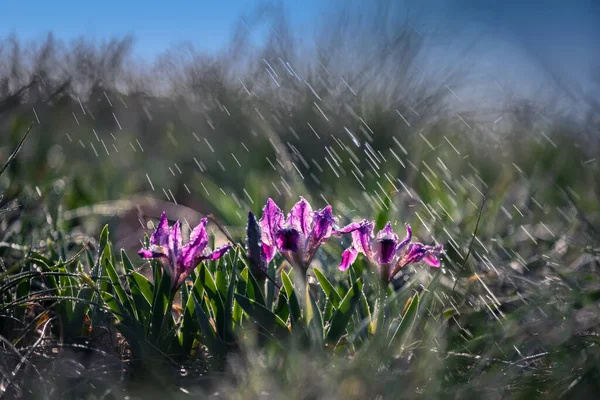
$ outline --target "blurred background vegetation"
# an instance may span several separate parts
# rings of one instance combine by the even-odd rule
[[[600,207],[600,103],[591,96],[577,112],[558,103],[560,90],[531,99],[508,93],[490,105],[483,101],[458,101],[456,92],[476,91],[479,85],[461,56],[429,74],[421,66],[431,61],[426,38],[411,21],[383,6],[375,17],[349,11],[334,16],[319,31],[313,44],[302,43],[288,27],[282,5],[264,4],[243,17],[226,50],[202,54],[189,43],[173,47],[149,63],[133,58],[131,37],[99,42],[81,38],[66,44],[51,35],[29,46],[13,36],[0,41],[0,162],[5,163],[32,121],[34,126],[22,150],[0,178],[0,268],[6,272],[32,251],[45,252],[60,244],[65,260],[88,241],[96,244],[102,225],[109,223],[115,248],[124,248],[132,255],[162,210],[193,225],[203,216],[211,213],[233,239],[242,240],[248,209],[258,214],[269,195],[287,209],[301,196],[309,198],[316,209],[331,203],[341,223],[362,217],[397,223],[411,222],[420,241],[443,243],[448,253],[442,273],[447,281],[429,307],[445,314],[425,313],[410,355],[397,360],[393,368],[376,373],[372,365],[337,364],[322,355],[291,351],[284,370],[249,349],[245,361],[258,367],[243,369],[232,360],[228,376],[210,388],[228,398],[255,398],[270,392],[272,398],[393,398],[426,395],[445,397],[510,397],[590,395],[598,390],[598,336],[600,332],[598,302]],[[343,242],[325,247],[314,264],[342,280],[335,272]],[[251,44],[245,30],[268,22],[272,28],[263,44]],[[314,392],[301,396],[308,382]],[[181,384],[191,390],[197,382]]]

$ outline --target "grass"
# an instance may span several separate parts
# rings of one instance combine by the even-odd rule
[[[421,42],[402,27],[390,35],[389,44],[354,69],[340,54],[318,63],[288,43],[270,42],[269,46],[238,55],[249,58],[246,70],[224,56],[195,56],[178,60],[176,51],[163,60],[168,72],[135,75],[127,65],[127,40],[100,47],[84,41],[67,51],[50,38],[37,54],[38,68],[21,70],[22,88],[1,94],[0,125],[3,130],[0,159],[6,160],[0,174],[0,394],[4,398],[160,398],[164,397],[265,398],[589,398],[598,390],[599,286],[600,176],[593,122],[582,126],[567,118],[536,119],[536,113],[496,111],[508,125],[486,121],[481,110],[458,110],[437,81],[422,79],[414,62],[400,65],[408,45],[413,60],[426,53]],[[444,244],[443,267],[436,271],[419,264],[408,267],[383,292],[362,255],[347,273],[336,270],[349,237],[331,238],[318,252],[309,270],[308,289],[283,257],[277,256],[262,275],[247,248],[256,248],[255,234],[247,234],[248,210],[258,215],[268,196],[288,210],[302,195],[317,209],[331,204],[340,225],[361,218],[374,219],[378,230],[389,220],[397,232],[408,221],[420,242]],[[211,246],[230,240],[235,246],[223,259],[201,264],[177,293],[171,293],[161,265],[136,256],[163,210],[187,231],[208,214]],[[281,77],[277,87],[259,64],[265,57]],[[307,82],[300,81],[277,61],[281,53]],[[335,68],[355,93],[324,74]],[[384,72],[396,78],[384,88],[372,76]],[[33,65],[22,60],[24,53],[12,51],[13,65]],[[153,92],[152,81],[170,81],[162,93]],[[83,74],[76,60],[89,60],[89,74]],[[63,69],[48,61],[66,54]],[[6,73],[13,88],[18,86],[15,77]],[[458,71],[448,77],[468,79]],[[337,47],[333,39],[322,46]],[[125,89],[113,83],[126,80]],[[261,15],[278,11],[264,8]]]
[[[436,273],[419,266],[409,269],[389,289],[384,315],[367,262],[361,258],[349,275],[335,271],[343,243],[333,240],[319,252],[310,280],[315,296],[313,305],[294,302],[303,297],[292,282],[284,285],[290,267],[277,257],[272,266],[275,282],[254,280],[243,245],[221,262],[201,267],[180,295],[180,310],[171,315],[160,298],[161,267],[152,263],[152,272],[145,272],[148,266],[125,251],[117,252],[106,228],[98,239],[87,237],[61,218],[63,200],[58,193],[35,205],[36,213],[23,212],[19,218],[20,230],[6,229],[3,243],[2,305],[3,369],[5,395],[33,397],[140,396],[147,398],[169,395],[179,396],[220,394],[229,398],[251,398],[269,395],[276,398],[317,397],[337,398],[445,396],[537,397],[586,396],[596,390],[598,321],[597,244],[594,215],[585,213],[573,195],[539,179],[526,182],[521,175],[503,172],[488,185],[474,179],[470,188],[449,180],[454,191],[430,189],[442,180],[440,172],[420,186],[413,181],[411,195],[392,192],[378,206],[370,196],[339,196],[331,201],[341,220],[364,215],[382,221],[410,220],[421,238],[429,230],[448,249],[443,268]],[[351,299],[357,277],[362,277],[356,300],[348,301],[349,315],[331,343],[324,345],[342,298]],[[244,230],[225,224],[234,241],[244,244]],[[168,323],[156,337],[151,331],[155,314]],[[396,330],[402,339],[386,351],[383,340]],[[32,190],[20,195],[21,204],[32,204],[39,194]],[[216,220],[227,221],[227,207],[221,205]],[[110,226],[118,230],[124,218],[112,218]],[[535,202],[530,197],[536,185],[542,186]],[[20,211],[3,212],[4,219]],[[286,326],[276,328],[274,317]],[[322,322],[314,321],[315,310]]]

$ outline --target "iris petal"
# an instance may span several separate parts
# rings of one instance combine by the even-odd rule
[[[360,228],[361,226],[365,221],[364,219],[363,221],[357,222],[353,222],[340,229],[336,229],[333,233],[337,235],[350,233]]]
[[[400,251],[411,241],[412,237],[412,229],[410,225],[409,224],[405,224],[406,231],[406,235],[404,239],[399,243],[396,249],[396,252]]]
[[[360,252],[364,253],[370,260],[372,257],[372,252],[370,244],[373,234],[374,221],[370,221],[364,220],[361,224],[359,228],[351,232],[352,237],[353,241],[353,246]]]
[[[307,264],[309,264],[319,247],[326,241],[327,241],[333,232],[333,227],[335,223],[335,219],[333,215],[331,206],[324,207],[324,209],[314,212],[312,228],[311,233],[310,231],[308,242],[303,261]]]
[[[265,258],[266,262],[270,262],[274,257],[276,250],[276,246],[272,246],[264,243],[262,243],[262,251]]]
[[[431,254],[427,254],[423,259],[424,262],[433,267],[440,267],[440,262],[438,258],[435,255]]]
[[[353,247],[351,247],[347,249],[342,253],[342,260],[338,268],[338,269],[342,271],[346,271],[354,262],[356,259],[358,254],[358,250]]]
[[[313,212],[312,208],[308,202],[302,197],[300,197],[300,201],[297,202],[292,208],[289,214],[286,223],[291,227],[301,233],[308,237],[313,221]]]
[[[158,245],[162,246],[167,245],[168,241],[169,233],[169,227],[167,218],[165,213],[163,210],[160,221],[155,231],[150,238],[150,245]]]
[[[328,239],[333,232],[333,226],[335,223],[335,219],[332,213],[332,207],[330,206],[325,207],[325,208],[314,213],[313,221],[313,225],[312,229],[311,236],[317,242]]]
[[[213,261],[218,259],[225,255],[230,248],[232,247],[231,244],[227,244],[218,248],[213,251],[202,257],[202,259],[210,260]]]
[[[193,230],[190,235],[190,240],[181,250],[178,255],[178,262],[182,264],[185,270],[195,268],[195,267],[201,259],[208,242],[209,237],[206,230],[207,218],[203,218],[197,226]]]
[[[262,216],[259,221],[259,225],[261,230],[262,240],[264,243],[271,246],[275,244],[275,233],[282,228],[283,220],[283,212],[271,198],[269,198],[263,210]]]
[[[393,230],[390,223],[389,222],[387,222],[383,229],[378,232],[377,237],[378,240],[392,240],[395,244],[396,245],[399,239],[398,236]]]

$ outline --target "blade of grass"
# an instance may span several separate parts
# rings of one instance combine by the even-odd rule
[[[3,176],[2,175],[7,168],[17,155],[22,147],[22,146],[24,142],[28,136],[34,124],[34,121],[32,121],[29,127],[17,146],[13,152],[12,152],[7,161],[4,165],[0,171],[0,176]]]

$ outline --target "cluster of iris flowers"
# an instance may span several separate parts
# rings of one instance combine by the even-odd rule
[[[441,245],[431,246],[416,242],[411,242],[412,232],[410,225],[406,224],[406,236],[401,240],[388,222],[383,229],[374,235],[374,222],[367,220],[353,223],[338,229],[331,205],[314,212],[307,199],[301,197],[286,216],[273,200],[269,198],[262,211],[262,215],[259,221],[260,233],[261,258],[268,264],[278,251],[294,268],[300,269],[305,275],[318,248],[333,235],[350,234],[352,239],[351,245],[343,251],[339,270],[345,271],[353,264],[359,253],[363,254],[378,273],[383,282],[390,282],[406,265],[417,263],[422,261],[433,267],[439,267],[443,249]],[[149,246],[140,250],[138,254],[143,258],[160,260],[171,279],[171,287],[175,291],[203,260],[216,260],[223,256],[233,245],[227,244],[214,250],[208,248],[209,235],[206,230],[207,218],[202,219],[192,231],[187,244],[183,245],[179,220],[170,228],[164,211],[157,228],[150,238]]]

